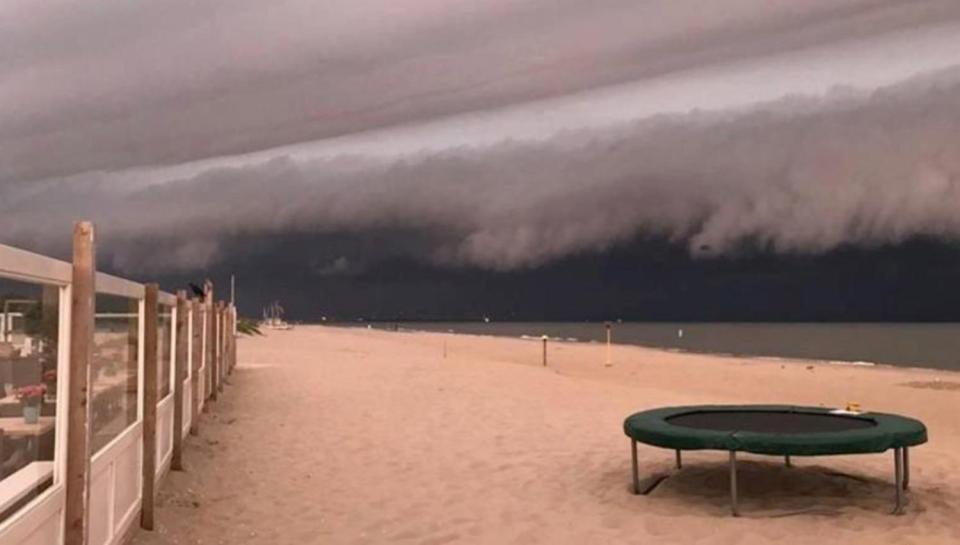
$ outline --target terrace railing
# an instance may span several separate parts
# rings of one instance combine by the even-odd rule
[[[224,380],[236,366],[235,307],[214,300],[213,286],[208,283],[204,298],[188,298],[184,291],[173,294],[160,291],[156,284],[142,284],[95,271],[94,227],[83,221],[75,226],[73,263],[69,263],[0,244],[0,440],[0,542],[4,545],[112,545],[126,542],[137,526],[153,529],[156,486],[168,471],[181,469],[183,438],[198,431],[200,412],[223,390]]]

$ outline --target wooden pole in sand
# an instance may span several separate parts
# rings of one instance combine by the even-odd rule
[[[89,369],[93,353],[93,344],[95,301],[95,230],[90,222],[80,222],[74,225],[73,240],[73,265],[70,292],[71,296],[68,398],[65,413],[67,420],[67,440],[64,512],[64,545],[87,545],[89,532],[88,515],[90,477],[89,408],[88,389]]]
[[[542,354],[542,363],[545,368],[547,365],[547,348],[548,336],[544,334],[542,337],[542,347],[543,345]]]
[[[157,284],[147,284],[145,288],[144,305],[144,333],[143,404],[142,471],[142,494],[141,527],[146,530],[154,530],[156,469],[157,399],[157,370],[158,296],[159,288]]]
[[[176,343],[174,357],[174,371],[173,390],[174,396],[173,435],[173,446],[171,464],[171,470],[182,470],[182,442],[183,420],[183,383],[187,376],[186,367],[188,360],[188,304],[185,290],[177,291],[176,312]]]
[[[191,421],[190,434],[197,435],[199,431],[199,411],[202,392],[200,386],[200,372],[203,350],[202,340],[203,324],[201,310],[201,301],[195,298],[190,304],[192,316],[191,331],[192,340],[191,369],[192,376],[191,385]]]
[[[612,328],[611,322],[605,322],[606,338],[606,352],[605,365],[608,367],[612,365],[611,354]]]

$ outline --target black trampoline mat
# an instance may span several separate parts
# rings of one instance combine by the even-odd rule
[[[673,425],[691,428],[718,431],[741,431],[761,433],[805,433],[840,432],[873,427],[877,425],[873,420],[853,416],[825,414],[772,411],[732,411],[702,411],[681,414],[666,418],[667,422]]]

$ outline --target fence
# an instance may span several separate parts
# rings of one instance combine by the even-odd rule
[[[75,226],[73,264],[0,245],[0,301],[4,301],[0,350],[0,545],[112,545],[126,542],[138,525],[149,530],[153,527],[155,490],[166,471],[181,469],[182,440],[198,430],[198,417],[208,402],[215,401],[236,362],[236,308],[214,300],[212,284],[206,284],[203,298],[188,298],[182,291],[175,295],[159,291],[157,284],[141,284],[95,271],[94,226],[83,221]]]

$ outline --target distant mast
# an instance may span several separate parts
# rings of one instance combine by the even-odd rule
[[[263,320],[261,324],[265,329],[282,330],[286,330],[293,329],[291,325],[283,320],[284,310],[279,301],[275,301],[263,309]]]

